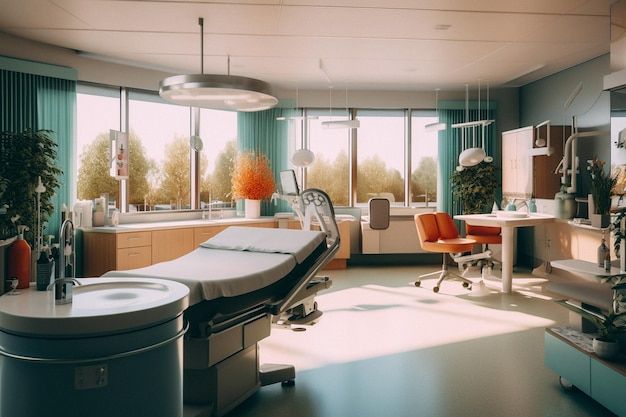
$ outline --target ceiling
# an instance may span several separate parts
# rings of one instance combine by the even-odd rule
[[[609,52],[609,15],[611,0],[241,0],[237,1],[171,0],[0,0],[0,31],[13,36],[70,49],[83,56],[169,72],[173,74],[200,73],[201,51],[199,17],[204,18],[204,73],[240,75],[264,80],[281,89],[319,89],[334,85],[352,89],[397,91],[464,90],[464,84],[482,82],[492,87],[518,87]]]

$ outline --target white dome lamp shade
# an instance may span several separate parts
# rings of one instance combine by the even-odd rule
[[[313,164],[315,160],[315,155],[312,151],[303,148],[298,150],[294,152],[291,158],[291,161],[295,167],[307,167]]]
[[[162,98],[173,103],[193,107],[250,112],[270,109],[278,104],[278,99],[274,96],[271,86],[263,81],[246,77],[227,75],[204,74],[203,66],[203,18],[199,18],[199,24],[201,28],[201,74],[176,75],[163,79],[159,86],[159,93]],[[230,73],[230,57],[228,57],[228,69]]]
[[[459,156],[459,163],[461,166],[468,167],[474,166],[478,164],[483,161],[487,157],[485,151],[481,148],[468,148],[461,152]]]

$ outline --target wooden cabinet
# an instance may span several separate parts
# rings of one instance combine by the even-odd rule
[[[83,233],[83,255],[84,275],[89,277],[92,276],[99,276],[111,270],[133,269],[150,265],[152,262],[152,236],[151,232],[140,231],[142,232],[110,233]]]
[[[198,246],[194,244],[194,228],[174,228],[176,229],[156,230],[148,233],[152,233],[152,245],[151,249],[152,257],[152,263],[157,263],[172,260],[190,252]]]
[[[83,230],[83,275],[87,277],[99,276],[111,270],[125,270],[139,268],[161,262],[175,259],[192,251],[205,241],[214,236],[229,226],[238,225],[250,227],[276,227],[276,221],[237,222],[233,224],[226,221],[224,223],[208,225],[204,223],[187,227],[170,227],[166,228],[149,226],[145,229],[134,231],[127,231],[122,228],[116,230],[112,228],[96,228]]]
[[[194,228],[194,247],[198,246],[202,243],[214,236],[226,228],[226,226],[208,226],[206,227],[202,227]]]
[[[153,226],[139,231],[127,231],[120,228],[116,230],[112,228],[99,228],[83,229],[83,276],[92,277],[100,276],[109,271],[133,269],[175,259],[192,251],[204,242],[230,226],[262,227],[277,228],[277,221],[271,221],[237,222],[231,223],[225,221],[218,224],[214,223],[209,225],[202,223],[193,226],[171,227],[166,228]],[[347,260],[350,256],[350,244],[349,221],[343,221],[338,224],[341,237],[340,251],[328,268],[345,268]],[[288,227],[300,228],[299,221],[292,221]]]
[[[347,261],[350,257],[350,225],[351,221],[347,220],[337,221],[340,238],[340,242],[339,249],[333,260],[332,260],[323,268],[328,270],[335,269],[345,269],[347,266]],[[288,229],[302,229],[299,220],[290,220],[287,224]],[[313,229],[319,230],[319,226],[312,225]]]
[[[552,199],[559,190],[561,177],[555,171],[563,156],[563,146],[572,129],[562,126],[543,126],[538,129],[532,126],[508,131],[502,133],[502,195],[508,199],[518,198],[527,199],[531,198]],[[547,139],[547,132],[550,128],[550,139],[552,151],[551,155],[540,155],[533,156],[528,153],[533,148],[537,148],[535,141],[539,135],[543,139]]]

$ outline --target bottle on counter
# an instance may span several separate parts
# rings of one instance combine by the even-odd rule
[[[610,272],[611,270],[611,262],[610,253],[611,252],[607,251],[606,256],[604,262],[604,268],[606,272]]]
[[[609,254],[609,262],[610,260],[610,251],[608,247],[605,242],[605,239],[603,238],[600,245],[597,250],[597,263],[598,267],[604,267],[605,265],[605,261],[607,257],[607,254]]]
[[[37,270],[36,273],[36,289],[39,291],[45,291],[50,283],[55,280],[55,262],[50,251],[47,246],[44,246],[41,251],[38,259],[36,265]]]
[[[25,226],[18,226],[18,237],[16,241],[12,243],[8,250],[8,278],[18,278],[18,289],[24,289],[29,287],[31,274],[31,247],[24,239],[24,231],[29,229]]]

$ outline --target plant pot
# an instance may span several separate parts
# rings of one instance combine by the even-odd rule
[[[593,348],[596,355],[601,358],[607,360],[611,360],[616,359],[620,352],[619,342],[615,341],[606,341],[595,338],[593,340]]]
[[[245,217],[248,218],[257,219],[255,218],[260,218],[260,206],[261,200],[245,199]]]
[[[590,218],[591,224],[592,227],[601,228],[605,228],[609,226],[610,224],[610,215],[608,214],[590,214]]]

